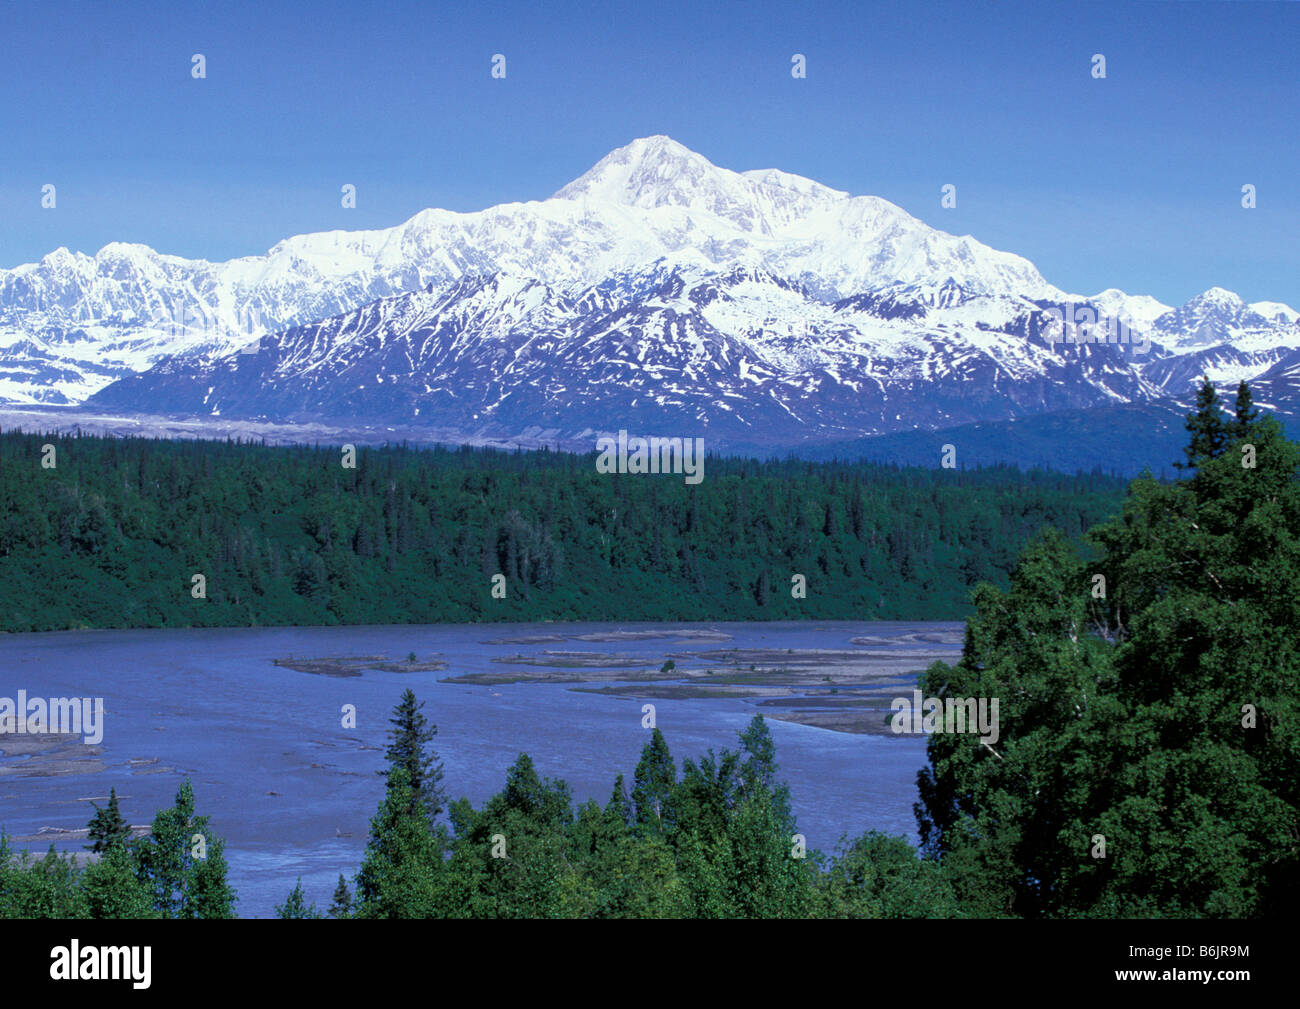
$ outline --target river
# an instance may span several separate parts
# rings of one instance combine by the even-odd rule
[[[387,720],[404,687],[412,687],[439,730],[435,741],[449,794],[479,803],[503,787],[506,769],[521,751],[530,753],[541,775],[567,779],[577,800],[607,801],[617,772],[630,779],[648,732],[642,726],[642,698],[576,692],[563,683],[457,684],[438,682],[451,675],[527,668],[512,661],[554,650],[617,652],[657,668],[667,654],[689,669],[689,652],[719,647],[766,649],[854,649],[853,637],[872,636],[905,651],[920,633],[940,631],[948,642],[960,637],[960,623],[518,624],[304,628],[83,631],[0,636],[0,697],[103,697],[104,739],[84,763],[67,763],[54,754],[0,756],[0,825],[22,848],[80,850],[84,839],[61,837],[59,831],[82,828],[113,785],[129,823],[147,824],[157,808],[170,803],[182,778],[192,778],[198,810],[224,839],[240,916],[269,917],[300,876],[308,899],[327,907],[339,873],[354,874],[379,797]],[[916,773],[925,763],[924,739],[843,733],[769,718],[780,767],[809,848],[833,849],[841,837],[875,829],[915,838]],[[655,699],[656,719],[677,761],[736,744],[736,735],[759,709],[754,698]],[[273,664],[275,658],[386,655],[396,660],[437,654],[449,667],[439,672],[365,671],[355,678],[315,675]],[[589,639],[611,631],[655,632],[656,636],[592,645]],[[692,642],[667,634],[712,631],[716,640]],[[346,705],[356,708],[356,728],[343,727]]]

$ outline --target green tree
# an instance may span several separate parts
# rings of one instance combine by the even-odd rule
[[[456,834],[449,870],[448,900],[455,913],[469,917],[518,918],[566,916],[587,905],[591,891],[576,876],[571,860],[583,843],[577,839],[570,790],[565,781],[540,778],[529,755],[522,752],[508,770],[505,788],[476,811],[464,799],[452,805],[451,820]],[[590,813],[580,824],[584,830],[590,829]]]
[[[1081,843],[1075,834],[1080,789],[1066,768],[1088,766],[1084,744],[1098,720],[1123,717],[1113,697],[1113,658],[1103,637],[1090,635],[1083,565],[1062,536],[1046,532],[1024,552],[1007,593],[983,583],[974,592],[976,615],[968,624],[961,660],[954,666],[936,662],[918,680],[925,697],[998,699],[1000,736],[996,744],[983,745],[978,734],[935,732],[926,741],[931,765],[918,775],[920,798],[917,813],[923,851],[942,860],[962,902],[978,917],[1031,916],[1049,911],[1057,893],[1057,881],[1067,865],[1078,863]]]
[[[693,907],[690,892],[677,867],[674,850],[663,840],[652,838],[638,840],[625,835],[611,847],[604,862],[600,883],[598,906],[589,912],[589,916],[604,918],[683,918],[692,916]]]
[[[378,772],[388,779],[398,767],[405,771],[410,785],[412,808],[417,800],[424,805],[430,820],[442,812],[447,801],[445,792],[441,784],[443,777],[443,765],[437,762],[437,755],[430,745],[437,733],[437,725],[430,722],[423,713],[424,702],[418,702],[413,692],[409,688],[404,691],[390,721],[393,727],[388,731],[390,742],[385,753],[389,767]]]
[[[1259,418],[1259,411],[1254,407],[1252,394],[1246,380],[1241,380],[1238,386],[1235,407],[1235,421],[1231,426],[1231,437],[1238,439],[1249,439]]]
[[[173,806],[159,811],[154,818],[149,836],[133,844],[137,876],[150,887],[155,910],[164,918],[228,918],[233,916],[235,894],[227,882],[227,865],[224,856],[224,841],[210,830],[207,816],[195,816],[194,792],[187,778],[179,788]]]
[[[655,727],[650,741],[646,743],[634,773],[634,783],[631,795],[634,811],[634,822],[643,833],[662,834],[670,827],[672,790],[676,782],[676,769],[662,732]]]
[[[960,909],[949,881],[937,860],[919,858],[915,849],[902,838],[871,832],[857,839],[832,861],[820,883],[825,903],[820,916],[852,918],[943,918],[960,916]]]
[[[390,449],[362,452],[357,469],[325,480],[322,448],[85,437],[50,442],[77,466],[44,471],[39,482],[26,479],[44,441],[23,432],[0,432],[0,629],[22,631],[75,627],[285,625],[331,623],[415,623],[535,619],[828,619],[852,617],[962,619],[970,612],[967,585],[985,578],[1004,588],[1018,551],[1044,524],[1056,524],[1074,538],[1120,506],[1124,483],[1098,474],[1070,476],[1000,467],[964,470],[959,482],[938,471],[860,463],[716,459],[707,494],[691,485],[608,481],[567,454]],[[198,565],[210,572],[206,600],[162,589],[159,572]],[[511,576],[508,597],[486,607],[475,559]],[[774,571],[816,571],[819,591],[798,602],[775,579]],[[766,572],[766,592],[754,593],[760,572]]]
[[[1195,411],[1187,417],[1185,427],[1191,437],[1184,451],[1186,462],[1174,464],[1181,470],[1197,470],[1208,460],[1215,458],[1222,454],[1230,435],[1230,428],[1222,413],[1216,389],[1208,376],[1203,376],[1202,383],[1197,392],[1195,402]]]
[[[930,764],[920,777],[919,823],[926,854],[940,858],[965,913],[977,915],[1190,916],[1238,917],[1288,913],[1300,888],[1300,747],[1300,640],[1300,447],[1285,438],[1275,418],[1262,417],[1251,424],[1257,466],[1247,467],[1231,453],[1213,454],[1212,423],[1189,423],[1195,478],[1171,486],[1146,478],[1135,481],[1120,516],[1091,530],[1092,559],[1085,564],[1059,536],[1045,536],[1022,556],[1008,592],[981,585],[958,665],[935,664],[921,680],[926,696],[999,698],[1001,734],[995,745],[970,734],[934,733],[927,740]]]
[[[627,791],[623,774],[619,773],[616,777],[611,796],[604,810],[604,816],[607,822],[614,826],[625,829],[633,823],[633,815],[631,803]]]
[[[107,806],[102,809],[96,805],[96,811],[89,824],[88,837],[93,843],[87,846],[92,852],[99,853],[116,843],[123,843],[130,837],[130,828],[120,812],[115,788],[111,788]]]
[[[136,867],[127,845],[119,841],[108,846],[97,860],[91,862],[82,872],[81,887],[86,897],[88,913],[91,918],[113,920],[158,918],[158,913],[154,906],[153,895],[150,889],[136,874]]]
[[[0,917],[15,918],[86,918],[89,914],[85,896],[79,885],[79,874],[74,858],[57,854],[52,844],[44,858],[34,860],[25,852],[15,856],[6,837],[0,834]]]
[[[318,919],[322,917],[314,904],[307,904],[301,885],[301,878],[299,878],[284,903],[276,906],[276,916],[281,919]]]
[[[765,720],[761,714],[755,716],[740,735],[742,761],[739,766],[739,774],[743,789],[747,794],[769,793],[788,806],[789,795],[788,788],[777,781],[778,767],[775,754],[775,744]]]
[[[728,820],[727,835],[731,846],[732,888],[737,898],[737,911],[740,916],[750,918],[786,918],[803,917],[810,912],[814,866],[804,858],[797,857],[794,848],[795,822],[771,791],[740,799]]]
[[[339,919],[345,919],[351,917],[353,912],[353,899],[344,876],[340,874],[328,913],[329,917]]]
[[[408,772],[404,766],[396,765],[389,776],[385,794],[371,823],[369,840],[357,879],[356,901],[353,913],[357,918],[420,918],[440,915],[439,888],[444,867],[442,834],[430,832],[427,810],[411,785]]]

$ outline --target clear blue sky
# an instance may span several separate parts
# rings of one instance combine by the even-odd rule
[[[0,268],[31,261],[61,245],[91,253],[113,240],[147,243],[161,251],[214,260],[263,252],[282,237],[309,231],[393,226],[426,206],[471,211],[504,201],[546,198],[609,151],[639,136],[664,132],[726,168],[779,167],[857,194],[881,195],[933,225],[1031,258],[1051,283],[1083,294],[1114,286],[1176,304],[1216,283],[1251,299],[1300,300],[1300,3],[1011,3],[625,2],[186,4],[168,3],[4,4],[0,19]],[[340,208],[339,186],[358,186],[358,209]],[[191,54],[207,55],[207,80],[190,78]],[[943,184],[957,185],[958,209],[939,209]],[[808,79],[791,79],[790,56],[807,55]],[[44,183],[57,185],[57,210],[39,209]],[[1106,55],[1108,79],[1091,79],[1090,56]],[[1257,186],[1257,210],[1240,208],[1242,184]],[[490,58],[507,55],[507,79],[490,79]]]

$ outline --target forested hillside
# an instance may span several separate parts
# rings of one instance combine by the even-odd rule
[[[708,458],[703,483],[688,486],[681,476],[598,474],[592,456],[461,449],[359,448],[349,469],[339,448],[271,447],[253,443],[74,437],[9,432],[0,435],[0,628],[15,631],[73,628],[528,620],[955,619],[968,615],[968,590],[982,579],[1005,586],[1016,554],[1038,529],[1052,525],[1072,540],[1120,506],[1124,483],[1110,477],[1021,472],[1011,467],[970,470],[908,469],[883,465]],[[791,597],[794,574],[806,576],[806,598]],[[492,594],[496,574],[505,575],[503,599]]]

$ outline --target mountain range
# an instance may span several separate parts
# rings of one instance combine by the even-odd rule
[[[1088,297],[1056,289],[1024,258],[935,229],[881,198],[852,195],[779,170],[732,172],[660,135],[618,148],[548,200],[500,205],[474,214],[429,209],[388,230],[310,234],[283,240],[263,256],[213,263],[164,255],[144,246],[115,243],[90,256],[58,249],[39,262],[0,272],[0,404],[124,416],[144,415],[460,432],[466,438],[522,438],[578,443],[621,429],[649,434],[704,436],[714,449],[819,454],[929,444],[928,432],[961,431],[977,461],[1039,461],[1046,431],[1095,442],[1073,458],[1127,470],[1167,447],[1158,419],[1182,411],[1202,373],[1223,384],[1250,380],[1258,403],[1293,423],[1300,414],[1300,313],[1279,302],[1246,302],[1216,286],[1178,307],[1112,289]],[[1112,453],[1095,443],[1100,430],[1121,436]],[[1073,469],[1067,444],[1054,465]]]

